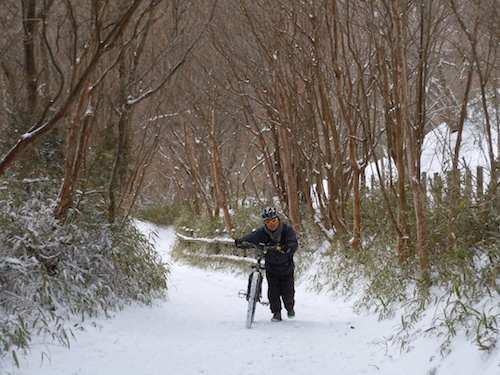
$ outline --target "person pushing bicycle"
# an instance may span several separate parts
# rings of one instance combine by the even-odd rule
[[[282,300],[287,313],[288,318],[295,318],[295,312],[294,308],[295,300],[294,275],[295,266],[293,256],[298,247],[297,237],[295,231],[290,225],[284,224],[281,220],[275,207],[270,206],[263,209],[262,216],[265,224],[251,233],[239,239],[235,239],[235,243],[237,247],[241,247],[246,242],[257,245],[262,244],[266,247],[265,262],[266,277],[268,284],[268,297],[271,311],[273,315],[271,320],[274,322],[281,321]]]

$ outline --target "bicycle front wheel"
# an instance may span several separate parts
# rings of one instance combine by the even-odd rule
[[[251,279],[248,297],[248,304],[246,322],[246,328],[251,328],[254,319],[255,313],[256,305],[259,299],[259,294],[260,290],[259,285],[261,276],[258,272],[254,272]]]

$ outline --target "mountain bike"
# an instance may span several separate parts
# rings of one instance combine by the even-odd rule
[[[267,251],[265,245],[257,245],[247,242],[243,242],[237,246],[243,249],[254,249],[257,251],[255,256],[256,262],[255,264],[251,266],[253,270],[249,276],[247,290],[241,290],[238,294],[240,298],[246,298],[248,302],[246,321],[246,328],[251,328],[254,319],[257,302],[263,305],[269,305],[269,302],[262,302],[262,294],[263,272],[265,268],[262,262]]]

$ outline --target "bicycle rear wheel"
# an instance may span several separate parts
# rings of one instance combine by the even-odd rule
[[[255,313],[256,305],[259,300],[260,296],[260,286],[262,277],[259,272],[254,272],[251,278],[249,291],[248,298],[248,304],[246,320],[246,328],[251,328],[254,319]]]

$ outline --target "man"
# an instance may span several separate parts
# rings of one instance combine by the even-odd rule
[[[253,232],[241,238],[235,240],[236,246],[241,247],[245,241],[256,245],[263,244],[268,248],[265,257],[265,263],[266,277],[268,284],[268,296],[270,304],[270,309],[273,314],[272,321],[276,322],[281,320],[282,299],[289,318],[295,318],[294,302],[294,270],[295,266],[293,256],[297,249],[298,245],[296,234],[292,227],[282,222],[275,207],[268,206],[262,211],[262,217],[264,221],[264,225]]]

